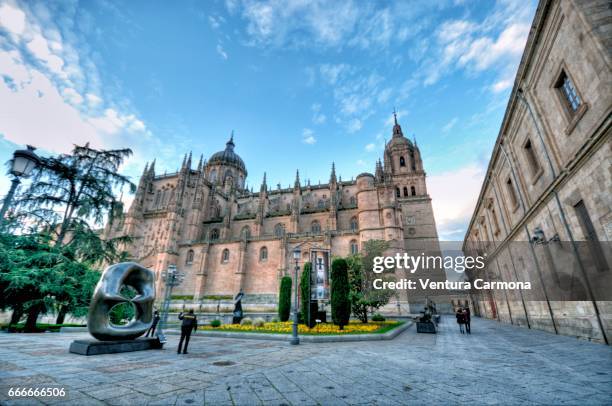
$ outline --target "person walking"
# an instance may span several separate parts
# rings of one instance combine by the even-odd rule
[[[177,351],[178,355],[181,353],[181,349],[183,349],[183,354],[188,354],[187,349],[189,342],[191,333],[197,329],[197,319],[192,308],[185,316],[182,311],[177,318],[182,321],[181,330],[181,335]],[[182,346],[184,341],[184,347]]]
[[[462,308],[458,308],[456,314],[456,318],[457,322],[459,325],[461,334],[464,334],[464,330],[465,316]]]
[[[154,337],[156,328],[160,320],[159,312],[156,310],[154,313],[153,318],[153,322],[151,326],[148,330],[145,336],[145,337],[149,337],[149,335],[152,337]]]
[[[471,315],[469,307],[466,307],[464,311],[465,324],[466,332],[467,334],[471,334],[471,324],[470,326],[471,319]]]

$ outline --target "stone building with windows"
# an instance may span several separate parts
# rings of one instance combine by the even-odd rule
[[[275,307],[281,277],[292,274],[293,266],[292,251],[298,246],[304,258],[308,258],[311,248],[328,249],[332,256],[343,256],[359,252],[364,241],[376,239],[389,241],[391,253],[428,250],[440,251],[431,202],[426,186],[426,176],[418,146],[404,136],[396,118],[391,138],[384,151],[384,160],[376,162],[374,174],[362,172],[355,180],[345,181],[337,177],[333,163],[328,183],[319,185],[303,184],[297,172],[293,187],[272,189],[267,185],[265,173],[258,193],[244,187],[248,172],[245,163],[235,151],[233,134],[224,149],[193,167],[191,154],[185,157],[178,173],[160,175],[155,173],[155,162],[145,168],[132,205],[123,217],[106,226],[106,236],[129,235],[135,240],[128,250],[134,260],[155,271],[157,275],[173,263],[185,276],[185,281],[172,293],[198,301],[210,298],[235,296],[240,290],[245,293],[244,304],[261,303],[260,309]],[[408,303],[409,298],[406,294],[392,304]],[[445,280],[444,272],[440,271],[433,279]],[[162,281],[157,277],[158,293],[162,290]]]
[[[487,255],[487,267],[481,271],[470,273],[468,278],[503,281],[532,281],[532,291],[473,291],[472,297],[479,315],[517,325],[609,343],[612,338],[612,254],[610,248],[612,237],[612,143],[611,139],[612,81],[612,10],[606,0],[542,0],[538,6],[501,127],[463,247],[466,255]]]

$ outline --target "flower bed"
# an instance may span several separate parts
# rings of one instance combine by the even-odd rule
[[[298,331],[300,335],[337,335],[360,334],[381,334],[389,331],[405,323],[401,321],[390,321],[362,323],[358,321],[352,321],[341,331],[338,326],[330,323],[322,323],[310,329],[305,324],[298,324]],[[278,334],[290,334],[292,331],[292,321],[285,322],[266,322],[262,327],[256,327],[252,325],[243,325],[225,324],[215,328],[209,325],[200,327],[197,329],[207,331],[259,333]]]

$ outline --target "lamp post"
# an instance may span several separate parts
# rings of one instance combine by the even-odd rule
[[[292,345],[299,345],[298,328],[298,281],[299,265],[299,261],[301,253],[298,247],[293,250],[293,256],[295,263],[295,273],[294,282],[295,280],[294,289],[294,305],[293,314],[292,337],[290,343]]]
[[[35,147],[28,145],[26,150],[18,150],[14,152],[13,157],[10,162],[11,167],[9,172],[13,177],[10,189],[4,200],[2,207],[0,210],[0,226],[2,226],[4,222],[4,216],[13,199],[17,187],[21,182],[20,178],[26,178],[30,176],[32,172],[40,162],[40,158],[34,153]]]
[[[164,300],[162,306],[162,319],[157,334],[160,342],[164,343],[167,341],[163,332],[163,330],[166,326],[171,299],[171,295],[173,287],[180,285],[184,278],[184,274],[177,271],[176,265],[168,265],[167,270],[162,271],[161,277],[166,286],[165,289]]]

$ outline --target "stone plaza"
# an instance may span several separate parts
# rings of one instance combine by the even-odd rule
[[[174,352],[179,337],[171,335],[165,349],[88,357],[67,353],[72,339],[86,338],[87,333],[53,333],[29,335],[0,334],[0,404],[42,404],[37,399],[8,400],[5,388],[52,385],[66,388],[69,399],[45,401],[49,404],[108,405],[262,405],[430,404],[609,404],[612,397],[612,351],[609,346],[477,318],[472,319],[472,335],[461,335],[453,317],[444,316],[437,335],[417,334],[414,326],[393,340],[343,343],[304,343],[294,347],[285,342],[204,337],[198,334],[192,338],[189,355],[178,355]]]

